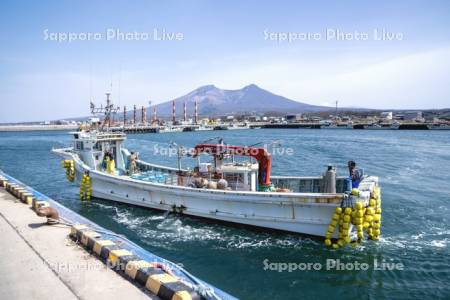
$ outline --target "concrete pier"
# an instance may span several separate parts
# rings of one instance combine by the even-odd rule
[[[103,263],[88,253],[69,238],[70,227],[63,225],[45,225],[46,219],[38,217],[30,208],[19,201],[0,187],[0,289],[2,299],[119,299],[157,299],[159,298],[138,287],[112,270],[107,268]]]

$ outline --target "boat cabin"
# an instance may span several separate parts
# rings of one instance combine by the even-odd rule
[[[74,137],[73,148],[83,162],[91,168],[97,170],[103,170],[103,163],[107,154],[111,155],[115,162],[116,169],[125,171],[126,164],[121,151],[121,146],[126,137],[124,133],[120,132],[102,132],[96,131],[92,132],[84,131],[80,131],[72,133]]]
[[[270,153],[266,149],[253,147],[225,145],[222,143],[217,144],[200,144],[194,147],[194,155],[198,160],[198,168],[201,176],[213,174],[215,178],[220,178],[226,180],[231,189],[235,190],[254,191],[271,187],[270,179],[271,163],[272,158]],[[200,163],[199,158],[201,153],[206,153],[213,156],[214,165],[206,167]],[[250,157],[249,161],[237,162],[235,161],[235,156]]]

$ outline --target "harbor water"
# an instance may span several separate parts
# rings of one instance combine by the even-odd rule
[[[367,241],[357,248],[348,247],[334,251],[325,248],[322,241],[287,233],[264,232],[242,227],[215,223],[177,215],[167,215],[147,209],[96,199],[82,203],[78,198],[79,187],[66,180],[59,158],[50,153],[51,148],[69,145],[72,137],[65,132],[0,132],[0,169],[20,180],[102,226],[124,235],[151,252],[185,266],[191,273],[241,299],[319,299],[331,297],[338,299],[448,299],[450,295],[450,183],[450,131],[391,131],[280,129],[262,129],[258,130],[241,130],[129,135],[125,145],[130,151],[138,151],[142,160],[176,167],[176,154],[168,148],[171,142],[190,147],[207,139],[220,135],[227,144],[249,145],[261,142],[268,144],[279,139],[282,145],[274,150],[273,175],[321,175],[329,163],[335,164],[340,175],[346,175],[346,162],[353,159],[368,174],[379,176],[382,189],[383,219],[380,242]],[[188,159],[183,159],[182,166],[190,166]],[[356,267],[361,264],[369,266],[366,270]]]

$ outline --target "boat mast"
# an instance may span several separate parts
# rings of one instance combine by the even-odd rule
[[[100,114],[104,114],[104,118],[103,121],[100,126],[100,130],[102,130],[105,128],[105,124],[108,124],[108,130],[111,126],[111,122],[113,115],[117,113],[120,109],[120,107],[115,107],[110,99],[110,93],[105,93],[106,97],[107,97],[106,102],[106,106],[104,107],[101,105],[100,107],[96,107],[94,103],[92,101],[90,105],[91,107],[91,114],[95,115]]]

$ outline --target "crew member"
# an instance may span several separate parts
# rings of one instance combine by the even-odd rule
[[[138,172],[137,164],[136,162],[138,158],[138,153],[132,152],[131,153],[128,159],[129,159],[128,166],[128,170],[130,175]]]
[[[352,182],[352,188],[358,188],[360,183],[362,179],[362,174],[360,170],[356,168],[356,162],[351,160],[351,161],[348,162],[349,176],[349,178]]]

